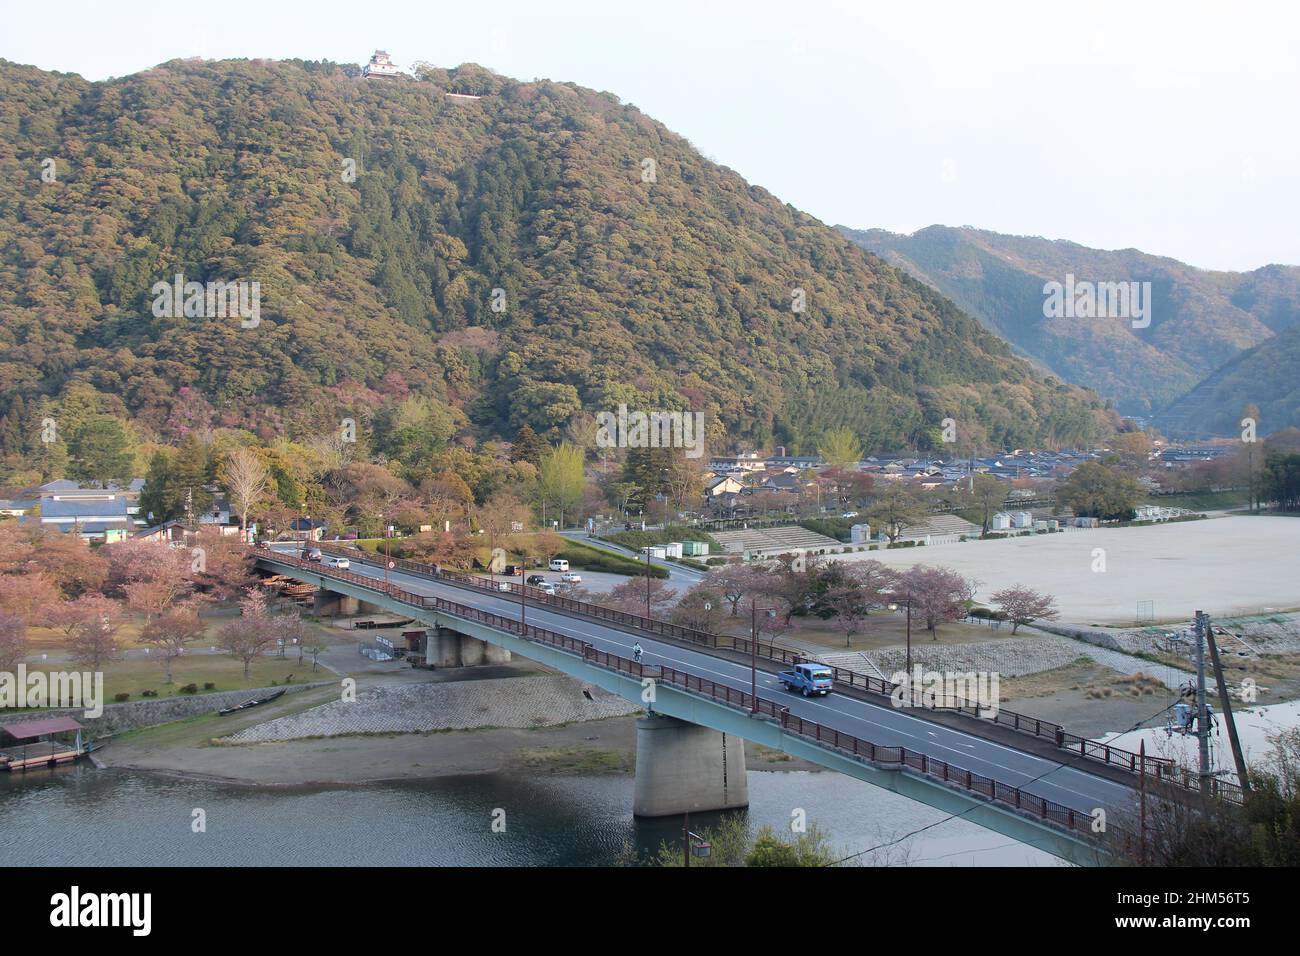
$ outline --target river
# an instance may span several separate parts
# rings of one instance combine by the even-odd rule
[[[0,865],[229,866],[303,865],[324,866],[392,865],[565,866],[614,865],[632,852],[643,860],[665,840],[680,841],[681,820],[641,821],[631,815],[632,778],[624,775],[518,775],[497,773],[341,787],[248,787],[83,765],[0,778]],[[940,812],[844,776],[832,773],[749,771],[748,821],[788,829],[795,807],[827,832],[836,851],[855,853],[944,819]],[[904,853],[894,849],[888,861],[924,865],[1054,865],[1058,862],[1044,853],[961,820],[948,820],[906,841]],[[716,813],[692,816],[690,829],[698,831],[717,821]],[[196,810],[202,810],[207,832],[192,832]],[[504,811],[504,832],[493,832],[496,810]]]

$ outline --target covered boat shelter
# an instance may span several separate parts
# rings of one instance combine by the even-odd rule
[[[82,726],[71,717],[51,717],[29,721],[0,724],[0,753],[0,771],[25,770],[34,767],[49,766],[72,761],[83,755]],[[67,734],[75,734],[75,742],[66,741]],[[65,739],[55,739],[62,735]]]

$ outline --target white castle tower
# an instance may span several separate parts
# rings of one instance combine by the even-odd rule
[[[392,61],[388,53],[384,51],[376,50],[369,62],[363,69],[363,76],[367,78],[374,77],[392,77],[403,76],[402,72]]]

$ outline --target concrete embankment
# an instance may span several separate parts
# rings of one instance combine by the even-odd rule
[[[84,709],[72,708],[44,710],[24,715],[8,722],[18,723],[58,716],[68,716],[78,721],[86,730],[89,737],[94,738],[174,721],[230,707],[252,698],[264,697],[279,690],[291,693],[311,688],[337,684],[335,680],[266,688],[247,689],[106,704],[100,717],[86,717]]]

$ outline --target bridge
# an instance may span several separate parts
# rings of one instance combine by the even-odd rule
[[[1138,788],[1165,793],[1190,786],[1166,760],[1136,755],[1068,734],[1054,724],[999,709],[994,719],[976,718],[973,706],[935,710],[891,707],[888,682],[836,668],[836,694],[810,700],[784,691],[774,677],[778,666],[794,662],[798,652],[773,643],[716,635],[557,596],[511,581],[508,594],[484,579],[407,561],[384,562],[355,549],[322,546],[323,551],[347,555],[353,566],[347,571],[304,560],[289,552],[255,548],[258,568],[318,586],[318,609],[335,600],[408,616],[430,628],[429,655],[444,653],[447,641],[466,641],[532,660],[646,706],[650,714],[638,722],[634,813],[652,816],[747,805],[743,740],[765,745],[902,795],[1077,864],[1097,864],[1135,838],[1131,829],[1115,822],[1136,818]],[[633,661],[632,645],[641,643],[643,660]],[[1095,833],[1099,810],[1108,824]]]

